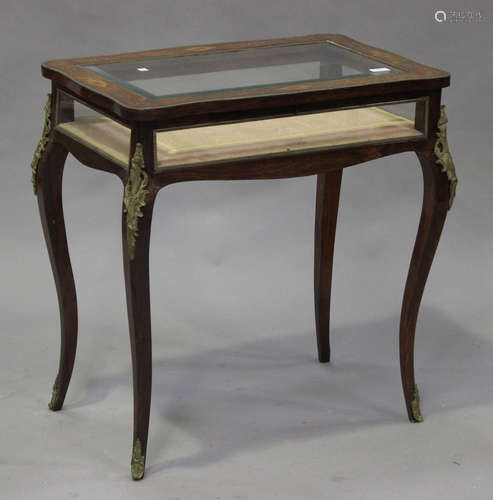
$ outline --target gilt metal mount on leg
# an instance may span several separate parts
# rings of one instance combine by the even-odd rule
[[[445,110],[445,105],[440,105],[440,117],[437,125],[438,129],[437,136],[438,138],[435,144],[434,151],[436,158],[436,163],[440,165],[442,172],[446,173],[449,183],[449,209],[451,208],[455,197],[458,179],[456,175],[455,167],[449,149],[447,138],[447,127],[448,119]]]
[[[39,141],[34,153],[33,158],[31,163],[32,175],[32,179],[33,189],[35,196],[37,193],[37,174],[40,160],[46,148],[49,141],[49,135],[51,131],[52,123],[51,95],[52,94],[48,94],[48,98],[44,108],[45,116],[41,139]]]
[[[143,216],[142,207],[144,207],[147,193],[148,176],[144,169],[144,161],[142,143],[137,143],[131,162],[128,179],[125,187],[124,196],[124,210],[126,214],[127,234],[127,242],[131,261],[135,255],[135,249],[136,239],[138,235],[138,219]]]

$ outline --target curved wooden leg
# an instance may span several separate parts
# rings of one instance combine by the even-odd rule
[[[71,377],[76,353],[77,337],[77,303],[74,279],[68,250],[62,203],[62,181],[64,166],[67,155],[67,151],[60,143],[50,142],[43,156],[40,160],[36,180],[37,196],[42,225],[56,285],[60,312],[61,334],[61,344],[59,370],[53,388],[52,398],[49,404],[49,408],[54,411],[61,410]]]
[[[148,190],[147,183],[137,186],[134,179],[133,185],[131,179],[127,184],[124,204],[122,229],[123,235],[123,253],[128,315],[131,346],[133,375],[134,418],[133,447],[131,466],[132,478],[136,480],[141,479],[144,475],[150,411],[152,375],[152,355],[149,276],[149,249],[152,215],[155,196],[154,190]],[[139,197],[141,202],[136,204]]]
[[[416,324],[421,300],[426,282],[432,263],[449,207],[449,192],[450,186],[447,176],[436,162],[436,158],[432,152],[417,153],[422,168],[424,183],[424,192],[421,216],[405,288],[402,306],[400,325],[400,357],[402,384],[409,420],[413,422],[421,422],[422,418],[419,405],[419,393],[415,382],[414,371],[414,341]]]
[[[334,245],[342,174],[342,169],[318,174],[317,179],[315,226],[314,285],[316,332],[317,338],[318,358],[321,363],[330,362],[330,303]]]

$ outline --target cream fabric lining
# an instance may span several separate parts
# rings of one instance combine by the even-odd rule
[[[253,121],[159,132],[156,135],[157,157],[158,167],[182,165],[255,155],[279,153],[314,148],[332,148],[349,144],[421,136],[420,132],[415,129],[412,121],[376,107],[343,110]],[[60,124],[56,128],[124,165],[128,164],[130,133],[128,128],[104,116],[97,115],[88,117],[81,117],[72,122]]]

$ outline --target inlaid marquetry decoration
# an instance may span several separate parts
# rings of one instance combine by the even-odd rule
[[[131,463],[131,469],[132,479],[137,480],[141,479],[144,475],[145,465],[145,458],[142,454],[142,449],[140,439],[137,438],[134,445]]]
[[[437,159],[435,163],[441,165],[441,171],[446,173],[449,183],[449,209],[451,208],[455,197],[458,180],[455,168],[449,149],[447,138],[447,125],[448,121],[445,110],[445,106],[441,104],[440,111],[440,117],[437,125],[438,129],[437,136],[438,138],[435,144],[434,153]]]
[[[423,419],[420,408],[420,397],[418,388],[415,384],[413,398],[411,402],[411,408],[412,414],[414,421],[418,422],[422,422],[424,420]]]
[[[127,234],[127,241],[130,258],[132,261],[135,256],[135,247],[138,234],[138,221],[143,215],[142,209],[145,205],[145,201],[148,190],[146,189],[148,184],[148,176],[144,169],[144,161],[142,144],[137,142],[134,154],[132,158],[129,172],[129,176],[124,191],[124,210],[126,214]]]
[[[49,141],[49,135],[51,130],[52,122],[51,95],[52,94],[48,94],[48,98],[44,108],[45,116],[44,120],[44,124],[41,137],[35,150],[31,164],[32,174],[32,179],[33,189],[35,196],[37,193],[37,175],[39,166],[39,162],[44,152]]]

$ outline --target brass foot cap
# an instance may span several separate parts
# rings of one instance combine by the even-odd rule
[[[415,384],[413,398],[411,402],[411,406],[412,420],[414,422],[421,422],[423,421],[423,417],[421,413],[420,406],[420,399],[418,387]]]
[[[145,465],[145,456],[142,455],[142,448],[141,444],[140,439],[137,438],[134,445],[131,463],[131,472],[133,480],[139,480],[144,477]]]
[[[132,478],[134,481],[141,480],[144,476],[144,470],[136,470],[135,471],[134,466],[132,466]]]
[[[54,383],[52,391],[52,395],[51,400],[48,405],[48,408],[53,411],[56,411],[60,410],[63,404],[59,399],[59,392],[60,394],[59,387],[58,376],[57,376]]]
[[[59,402],[51,400],[47,407],[52,411],[57,411],[61,410],[62,406]]]

